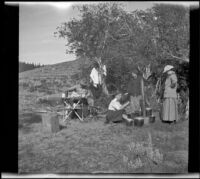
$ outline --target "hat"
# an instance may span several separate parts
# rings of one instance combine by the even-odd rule
[[[163,74],[164,73],[174,68],[172,65],[166,65],[164,68]]]
[[[133,76],[137,76],[137,73],[132,72],[131,75]]]

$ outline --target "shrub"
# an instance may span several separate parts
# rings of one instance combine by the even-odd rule
[[[149,165],[150,169],[152,164],[161,164],[163,161],[163,155],[159,150],[159,149],[153,147],[151,135],[149,132],[148,136],[148,140],[145,144],[145,142],[132,142],[127,146],[128,150],[128,156],[124,155],[123,156],[123,161],[126,166],[129,169],[137,169],[142,167],[146,165]]]

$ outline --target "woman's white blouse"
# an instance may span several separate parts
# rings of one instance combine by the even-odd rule
[[[121,105],[119,101],[118,102],[116,98],[114,98],[110,103],[108,109],[109,110],[114,110],[112,111],[120,110],[122,105]]]

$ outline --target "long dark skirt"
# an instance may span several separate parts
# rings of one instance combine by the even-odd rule
[[[106,118],[108,122],[112,122],[110,121],[115,122],[123,121],[122,114],[126,113],[125,112],[124,110],[118,110],[116,111],[108,110]]]

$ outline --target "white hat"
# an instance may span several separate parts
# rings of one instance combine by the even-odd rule
[[[166,65],[164,68],[163,74],[164,73],[174,68],[174,67],[170,65]]]
[[[132,73],[131,72],[132,76],[137,77],[137,74],[133,72]]]

